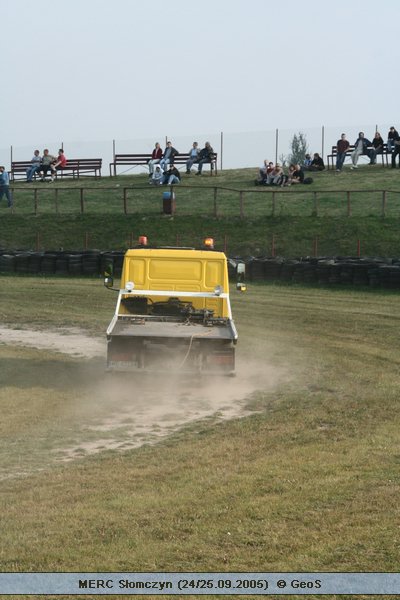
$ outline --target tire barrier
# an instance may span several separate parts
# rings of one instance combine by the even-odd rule
[[[115,276],[119,277],[121,275],[124,253],[124,251],[117,251],[103,252],[95,250],[76,252],[71,251],[43,252],[10,251],[0,250],[0,273],[37,274],[48,274],[64,276],[97,276],[103,273],[111,267]]]
[[[378,257],[368,258],[346,257],[307,257],[295,259],[253,257],[243,260],[239,258],[229,259],[229,271],[233,279],[237,263],[243,261],[246,265],[246,280],[251,281],[261,281],[327,285],[349,285],[379,288],[400,289],[400,258],[388,258]]]
[[[337,256],[339,257],[304,257],[296,259],[287,259],[280,257],[252,257],[244,259],[239,257],[229,258],[228,263],[229,277],[233,282],[236,278],[236,267],[239,262],[246,264],[246,280],[251,281],[261,281],[328,285],[349,285],[380,288],[400,289],[400,258],[385,258],[381,257],[365,258]],[[36,252],[14,250],[10,251],[0,249],[0,273],[33,274],[69,276],[99,276],[111,267],[116,278],[121,275],[125,251],[102,251],[96,250],[72,251]]]

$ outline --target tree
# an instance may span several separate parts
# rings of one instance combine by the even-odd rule
[[[304,160],[305,156],[308,152],[308,146],[306,136],[304,133],[300,132],[298,134],[294,134],[291,144],[291,154],[289,155],[290,163],[303,165]]]

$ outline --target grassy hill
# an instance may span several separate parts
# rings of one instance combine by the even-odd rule
[[[219,412],[207,419],[193,421],[169,436],[143,438],[144,446],[123,452],[106,445],[116,436],[121,444],[127,440],[132,421],[139,419],[143,408],[139,381],[116,378],[108,398],[102,362],[29,348],[1,345],[0,403],[2,412],[0,444],[2,539],[0,561],[1,571],[192,571],[395,571],[398,567],[398,536],[393,524],[397,522],[399,483],[398,338],[395,323],[398,318],[397,293],[312,289],[299,286],[251,285],[247,294],[231,296],[240,338],[238,347],[239,369],[233,390],[225,381],[209,392],[210,399],[217,395],[230,407],[242,398],[241,385],[253,379],[255,390],[241,399],[249,417],[226,421]],[[104,332],[113,311],[115,296],[95,280],[56,280],[26,279],[29,303],[17,279],[4,277],[3,322],[20,327],[55,328],[80,325],[92,333]],[[193,395],[172,382],[172,392],[180,401],[181,410],[190,411]],[[160,391],[155,382],[151,405],[155,410],[170,390],[166,381]],[[123,412],[125,396],[134,414],[112,429],[113,418]],[[72,462],[62,460],[71,446],[76,451]],[[176,402],[163,419],[175,418]]]
[[[31,185],[21,182],[14,184],[15,209],[11,215],[4,202],[0,208],[0,247],[8,248],[56,250],[61,247],[68,249],[96,248],[101,250],[126,248],[141,234],[146,234],[153,243],[182,244],[197,244],[206,234],[215,237],[218,248],[226,248],[229,254],[271,254],[273,243],[277,253],[285,256],[310,255],[318,239],[318,254],[355,254],[360,239],[362,255],[400,255],[400,171],[376,166],[362,166],[357,172],[347,169],[341,174],[331,171],[313,174],[314,184],[287,188],[267,188],[254,186],[257,169],[221,171],[216,178],[205,174],[201,177],[183,175],[182,184],[175,188],[177,208],[174,218],[162,214],[162,192],[169,188],[150,188],[146,173],[119,176],[115,178],[69,180]]]

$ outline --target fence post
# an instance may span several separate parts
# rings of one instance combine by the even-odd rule
[[[89,233],[87,232],[85,232],[84,243],[84,249],[87,250],[89,245]]]
[[[58,188],[54,188],[55,196],[55,208],[56,214],[59,214],[58,205],[58,194],[59,190]]]
[[[179,248],[179,235],[180,234],[176,233],[175,245]]]
[[[316,257],[318,256],[318,237],[315,237],[313,241],[313,256]]]
[[[275,236],[276,235],[272,234],[271,247],[271,256],[274,257],[275,257]]]
[[[129,238],[130,248],[134,247],[133,246],[133,233],[131,230],[130,235],[130,240]]]
[[[36,252],[39,252],[40,248],[40,233],[38,232],[36,232],[36,239],[35,246]]]
[[[315,191],[313,192],[314,200],[314,208],[312,216],[318,216],[319,207],[318,202],[317,192]]]
[[[222,172],[223,166],[223,132],[221,132],[220,150],[220,169]]]
[[[38,213],[38,191],[36,188],[34,191],[34,214],[37,215]]]
[[[127,189],[125,186],[123,189],[123,204],[124,214],[126,215],[128,214],[127,205]]]
[[[244,192],[242,191],[240,191],[240,218],[243,219],[244,217]]]
[[[218,188],[216,187],[214,187],[214,217],[218,218],[217,200],[217,194]]]
[[[224,238],[224,252],[227,256],[227,236],[225,233]]]
[[[272,193],[272,217],[275,217],[276,207],[276,193],[274,190]]]
[[[359,238],[357,241],[357,256],[360,257],[361,255],[361,242]]]
[[[351,206],[350,190],[346,192],[347,198],[347,216],[350,217],[352,213]]]
[[[382,198],[382,211],[381,216],[384,217],[386,216],[386,212],[387,196],[387,192],[385,191],[383,191]]]
[[[85,213],[84,212],[84,188],[80,188],[80,206],[81,214]]]
[[[278,129],[276,129],[275,150],[275,165],[278,161],[278,144],[279,136]]]

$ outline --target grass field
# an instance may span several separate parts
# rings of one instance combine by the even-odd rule
[[[237,390],[224,383],[218,388],[225,404],[240,403],[249,416],[228,420],[218,414],[186,423],[155,443],[153,438],[140,447],[122,452],[110,449],[93,455],[82,442],[94,439],[93,421],[119,412],[120,395],[116,393],[111,402],[101,402],[104,379],[101,359],[82,359],[48,351],[2,345],[0,467],[2,477],[0,566],[2,571],[325,571],[398,571],[399,546],[399,386],[398,298],[395,293],[262,285],[251,286],[247,294],[231,297],[239,333]],[[3,277],[0,311],[3,322],[11,326],[45,329],[75,326],[86,328],[89,336],[103,332],[112,314],[115,297],[97,281]],[[123,383],[133,407],[141,403],[140,387],[129,381]],[[70,462],[59,461],[63,449],[74,447],[78,450]],[[240,381],[252,379],[253,391],[239,394]],[[166,387],[148,398],[156,405],[166,392]],[[177,382],[171,389],[185,401]],[[120,428],[121,441],[126,440],[126,429]]]
[[[107,250],[125,248],[142,233],[157,243],[195,243],[205,235],[214,235],[220,248],[226,246],[230,254],[270,254],[274,234],[276,251],[285,256],[310,255],[317,236],[321,254],[355,254],[359,239],[363,255],[379,254],[389,256],[400,254],[400,186],[399,169],[376,167],[362,167],[356,172],[347,169],[341,174],[331,171],[313,174],[314,183],[307,186],[271,190],[254,186],[257,169],[245,169],[220,172],[217,177],[183,176],[182,184],[176,188],[177,211],[173,220],[162,214],[162,189],[149,188],[146,174],[124,175],[114,178],[66,180],[51,184],[28,185],[22,182],[14,184],[15,212],[10,214],[4,203],[0,208],[0,247],[7,248],[56,250],[61,247],[68,249],[81,249],[87,244],[92,248]],[[127,214],[123,213],[125,197]],[[35,214],[35,188],[37,192]]]

